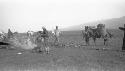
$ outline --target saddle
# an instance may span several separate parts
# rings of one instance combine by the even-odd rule
[[[49,31],[44,31],[42,32],[43,31],[39,32],[40,37],[44,37],[42,38],[46,37],[49,37],[48,32]]]
[[[101,38],[101,36],[99,32],[95,32],[95,36],[98,38]]]

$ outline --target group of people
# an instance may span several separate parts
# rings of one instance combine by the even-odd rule
[[[42,31],[32,32],[33,31],[28,31],[27,34],[28,37],[33,37],[31,36],[35,37],[35,43],[38,44],[38,46],[32,50],[35,50],[41,52],[43,49],[42,48],[41,45],[39,47],[39,43],[41,44],[41,42],[43,42],[43,45],[42,46],[45,46],[43,48],[45,48],[46,51],[49,52],[48,49],[49,51],[48,43],[48,39],[52,36],[54,36],[54,44],[59,42],[60,31],[59,30],[57,25],[55,30],[54,28],[54,31],[50,31],[52,32],[48,31],[45,27],[42,27]]]
[[[2,31],[0,31],[0,41],[7,41],[5,40],[9,39],[13,37],[13,34],[10,29],[8,29],[8,33],[7,34]]]
[[[50,37],[54,38],[54,43],[58,43],[59,41],[59,37],[61,32],[60,31],[58,28],[58,26],[56,26],[56,27],[53,31],[49,31],[44,27],[42,27],[42,30],[36,32],[30,31],[27,32],[27,36],[29,37],[33,37],[31,36],[35,37],[35,43],[44,42],[45,47],[46,46],[48,42],[48,40]]]
[[[42,27],[42,30],[35,32],[34,31],[28,31],[26,36],[27,38],[26,39],[28,43],[29,41],[36,44],[37,46],[40,40],[40,42],[43,42],[43,45],[45,47],[46,50],[49,50],[47,43],[48,44],[48,39],[52,36],[53,36],[54,39],[54,43],[58,43],[59,41],[60,32],[57,25],[56,28],[53,31],[49,31],[45,27]],[[8,42],[9,39],[11,39],[11,38],[13,39],[13,38],[16,38],[16,36],[14,34],[16,34],[16,33],[14,33],[10,29],[8,29],[8,33],[4,33],[4,32],[0,31],[0,42],[4,42],[5,41],[5,42]],[[34,41],[35,40],[35,42],[32,42],[32,40]],[[18,33],[17,33],[18,34]],[[15,37],[14,36],[15,36]],[[38,47],[39,47],[39,46]],[[40,48],[41,48],[41,47]]]
[[[82,35],[85,40],[86,44],[86,45],[90,45],[89,41],[91,37],[92,38],[96,46],[96,39],[99,38],[103,38],[104,42],[104,45],[106,45],[106,43],[109,39],[110,38],[113,36],[110,32],[109,34],[109,30],[108,32],[106,28],[105,29],[105,24],[98,24],[96,29],[94,26],[94,28],[90,26],[85,26],[85,28],[86,29],[82,30]],[[51,32],[49,31],[44,27],[42,27],[42,31],[40,31],[36,32],[36,41],[40,41],[39,40],[44,42],[45,43],[45,47],[47,42],[48,42],[48,38],[52,35],[54,36],[54,43],[58,43],[59,41],[60,33],[61,33],[57,25],[56,28],[52,31]],[[5,41],[7,39],[13,38],[13,35],[16,34],[10,31],[12,30],[8,29],[8,33],[7,34],[2,31],[0,31],[0,41]],[[27,33],[27,37],[32,37],[33,36],[35,32],[31,31],[28,31]],[[122,30],[124,30],[124,28],[119,28]],[[123,43],[123,45],[123,50],[125,47]]]
[[[112,37],[112,34],[108,32],[106,28],[105,29],[105,24],[99,24],[98,23],[97,28],[93,28],[89,26],[85,26],[85,30],[82,32],[83,36],[83,38],[84,38],[87,45],[89,45],[89,39],[92,38],[93,39],[95,44],[96,44],[96,39],[99,38],[103,38],[104,40],[104,45],[107,43],[105,42],[109,40],[108,39]],[[58,26],[56,26],[56,28],[52,31],[51,32],[46,29],[45,27],[42,27],[42,31],[35,32],[31,31],[29,31],[27,32],[27,36],[30,37],[34,36],[34,33],[36,33],[35,37],[36,35],[36,40],[34,41],[38,41],[36,42],[41,41],[42,41],[46,43],[48,42],[48,39],[51,35],[54,36],[54,43],[58,43],[59,41],[60,33],[61,33],[59,29],[58,30]],[[7,38],[9,38],[13,37],[13,34],[9,28],[8,31]],[[0,39],[6,38],[5,37],[5,33],[4,32],[0,32],[0,37],[1,35]]]

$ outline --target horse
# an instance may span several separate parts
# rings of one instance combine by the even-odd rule
[[[104,40],[104,45],[106,45],[106,42],[109,40],[109,38],[111,38],[113,35],[107,31],[107,29],[105,29],[105,25],[104,24],[99,24],[97,25],[97,28],[91,28],[91,27],[87,26],[87,33],[89,33],[89,34],[86,34],[87,36],[89,36],[89,37],[85,37],[85,35],[84,36],[85,39],[88,39],[88,41],[86,41],[86,43],[89,43],[89,38],[92,38],[94,42],[95,45],[96,45],[96,40],[97,38],[102,38]],[[86,26],[85,27],[86,28]],[[84,34],[85,34],[85,33]]]
[[[85,26],[85,31],[82,30],[83,39],[85,39],[86,45],[89,45],[89,41],[91,37],[94,41],[94,42],[96,46],[96,42],[97,34],[96,36],[97,32],[96,34],[96,29],[90,26]]]
[[[83,39],[84,37],[85,39],[86,45],[90,45],[89,44],[90,32],[88,30],[88,26],[85,26],[85,31],[83,32],[82,30],[82,32],[84,35]]]

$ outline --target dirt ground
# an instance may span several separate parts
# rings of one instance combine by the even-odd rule
[[[13,49],[14,50],[4,49],[0,49],[0,71],[125,71],[125,51],[123,51],[121,50],[122,42],[122,37],[112,38],[109,42],[108,46],[104,46],[103,43],[102,39],[98,39],[97,41],[97,45],[95,47],[92,40],[90,41],[91,45],[90,46],[86,46],[80,35],[62,35],[60,41],[60,45],[56,46],[52,45],[48,45],[50,48],[50,52],[49,54],[43,53],[34,53],[29,50]],[[16,54],[20,52],[23,54]]]

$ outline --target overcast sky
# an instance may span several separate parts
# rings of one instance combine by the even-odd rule
[[[125,16],[125,0],[0,0],[0,29],[6,31],[9,27],[13,32],[17,31],[20,32],[24,32],[29,30],[38,31],[36,30],[41,30],[41,27],[44,26],[49,30],[54,29],[57,24],[60,27],[58,28],[63,28],[68,27],[73,25],[82,24],[88,22],[100,20],[104,19],[117,18],[124,16]]]

